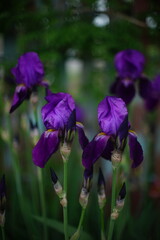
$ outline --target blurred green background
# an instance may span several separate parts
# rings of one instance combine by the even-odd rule
[[[80,106],[84,108],[86,132],[90,139],[98,132],[97,113],[97,105],[109,92],[109,88],[116,76],[114,64],[114,56],[118,51],[129,48],[136,49],[142,52],[146,56],[145,74],[151,79],[160,72],[160,3],[155,0],[107,0],[29,0],[14,0],[10,1],[0,0],[0,7],[0,128],[1,132],[0,141],[0,174],[5,173],[7,186],[6,232],[6,239],[42,239],[42,222],[34,218],[41,215],[36,168],[32,163],[31,154],[33,145],[31,140],[30,131],[27,121],[27,114],[28,104],[26,100],[10,117],[8,112],[15,87],[14,81],[10,69],[15,66],[20,55],[28,51],[34,51],[38,53],[45,67],[45,79],[49,81],[52,92],[69,92]],[[142,166],[136,171],[128,173],[130,184],[127,203],[115,227],[114,239],[147,240],[160,240],[160,232],[159,228],[160,220],[160,132],[160,108],[151,113],[145,111],[142,99],[137,95],[130,107],[130,120],[133,128],[137,131],[144,150],[145,160]],[[45,196],[47,208],[47,217],[52,220],[48,225],[49,239],[63,239],[62,214],[62,210],[57,197],[54,193],[50,178],[49,169],[50,165],[55,169],[60,179],[63,180],[62,162],[59,153],[52,157],[43,172]],[[70,159],[68,184],[69,190],[69,222],[71,226],[77,227],[80,214],[80,208],[78,200],[83,178],[83,168],[81,164],[81,150],[76,137]],[[100,232],[99,215],[96,191],[97,165],[95,172],[93,186],[84,224],[84,229],[89,235],[82,236],[81,240],[100,239]],[[107,191],[107,204],[105,212],[105,221],[108,222],[109,216],[111,185],[111,164],[102,160],[103,171],[106,179]],[[20,173],[22,193],[18,193],[16,186],[16,174],[13,168],[15,160]],[[44,91],[39,89],[40,102],[39,111],[44,102]],[[41,131],[45,128],[41,122]],[[20,206],[19,201],[23,201],[23,206]],[[26,221],[23,215],[28,216]],[[39,114],[39,122],[42,119]]]

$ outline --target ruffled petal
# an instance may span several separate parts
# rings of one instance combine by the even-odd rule
[[[49,95],[46,96],[46,100],[48,101],[48,104],[47,104],[43,107],[41,111],[42,113],[42,118],[45,125],[47,129],[64,129],[68,122],[70,116],[72,112],[75,108],[75,104],[74,100],[71,95],[70,95],[66,93],[56,93],[58,94],[51,93],[49,90]]]
[[[128,113],[125,103],[121,98],[113,97],[107,97],[103,100],[102,100],[98,106],[98,118],[100,126],[103,132],[104,132],[108,135],[111,135],[116,136],[119,128],[121,124],[124,120]]]
[[[18,85],[15,90],[15,92],[13,98],[11,107],[10,112],[11,114],[29,95],[30,93],[27,87],[23,85]]]
[[[41,136],[38,142],[34,148],[32,152],[32,155],[33,161],[35,165],[40,167],[43,168],[52,154],[57,151],[59,144],[60,141],[58,137],[58,131],[50,130],[46,131],[45,131]]]
[[[130,157],[132,161],[132,168],[135,168],[139,166],[143,160],[143,151],[141,146],[137,139],[137,138],[136,134],[132,131],[129,131],[129,143],[130,153]]]
[[[86,136],[84,131],[84,127],[82,123],[78,122],[76,122],[76,126],[78,131],[79,142],[83,150],[85,148],[89,142],[88,138]]]
[[[82,163],[85,168],[90,169],[97,160],[102,154],[107,144],[108,140],[110,137],[104,134],[105,133],[101,133],[97,135],[84,149],[82,157]]]
[[[17,84],[18,83],[23,83],[29,88],[33,87],[33,86],[38,84],[41,82],[44,75],[44,68],[42,63],[37,53],[35,52],[28,52],[24,54],[18,59],[18,63],[16,67],[11,70],[12,74],[15,76]]]
[[[124,50],[117,53],[115,57],[115,66],[120,77],[123,78],[129,78],[134,79],[139,78],[144,68],[145,60],[144,55],[140,52],[136,50],[132,49],[126,49],[128,50]]]

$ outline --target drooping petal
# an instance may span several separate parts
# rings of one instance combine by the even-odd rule
[[[109,139],[103,152],[101,156],[105,159],[107,160],[111,160],[111,155],[113,151],[115,148],[115,141],[114,143],[112,138],[109,138]]]
[[[58,137],[58,131],[50,130],[46,131],[45,131],[41,136],[38,142],[34,148],[32,152],[32,155],[33,161],[35,165],[40,167],[43,168],[52,154],[57,151],[59,144],[60,141]]]
[[[138,51],[133,49],[126,49],[128,50],[124,50],[117,53],[115,57],[115,66],[117,70],[118,74],[121,78],[127,78],[134,79],[139,78],[144,68],[145,60],[144,55]]]
[[[98,106],[98,116],[99,124],[103,132],[104,132],[108,135],[111,135],[116,136],[119,128],[121,124],[124,120],[125,118],[128,114],[126,106],[124,102],[121,98],[113,97],[107,97],[103,100],[102,100]]]
[[[30,93],[26,86],[25,87],[22,83],[21,85],[18,85],[15,90],[15,92],[13,98],[11,107],[10,112],[11,113],[26,99],[29,95]]]
[[[71,95],[70,95],[66,93],[62,93],[52,94],[52,93],[45,97],[48,102],[42,109],[42,118],[45,125],[47,129],[51,129],[49,128],[56,129],[64,129],[68,122],[68,120],[72,112],[75,108],[75,103]]]
[[[12,69],[11,71],[12,73],[15,77],[18,84],[22,83],[26,85],[29,88],[33,87],[33,86],[38,84],[41,82],[44,75],[44,68],[42,63],[39,58],[38,54],[34,52],[28,52],[24,54],[19,58],[17,66]]]
[[[76,122],[76,126],[78,131],[79,142],[83,150],[85,148],[89,142],[88,138],[86,136],[84,131],[84,127],[82,123],[78,122]]]
[[[97,135],[96,136],[91,142],[90,141],[84,149],[82,157],[82,163],[85,168],[90,169],[97,160],[100,157],[104,150],[108,141],[109,137],[103,133],[101,133]]]
[[[122,98],[126,104],[129,104],[131,102],[135,95],[135,87],[133,81],[128,79],[124,79],[120,81],[119,82],[117,85],[115,94],[117,95],[115,96]]]
[[[152,86],[151,82],[147,77],[141,76],[139,80],[139,93],[142,98],[146,99],[150,97],[150,93],[151,93]]]
[[[137,139],[137,138],[136,134],[132,131],[130,129],[129,134],[129,143],[130,153],[130,157],[132,161],[132,168],[135,168],[139,166],[143,160],[143,151],[141,146]]]

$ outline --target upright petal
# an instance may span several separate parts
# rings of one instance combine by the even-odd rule
[[[102,154],[105,148],[109,138],[110,137],[104,134],[105,133],[101,133],[97,135],[84,149],[82,157],[82,162],[83,166],[87,169],[90,169],[97,160]]]
[[[117,53],[115,57],[115,66],[120,77],[123,78],[129,78],[134,79],[139,78],[142,72],[144,67],[145,61],[144,55],[138,51],[133,49],[126,49],[128,50],[124,50]]]
[[[85,148],[89,142],[88,138],[86,136],[84,131],[84,127],[82,123],[78,122],[76,122],[76,126],[78,131],[79,142],[83,150]]]
[[[141,146],[137,139],[137,138],[136,134],[132,131],[130,129],[129,134],[129,143],[130,153],[130,157],[132,161],[132,168],[135,168],[139,166],[143,160],[143,151]]]
[[[49,131],[46,131],[42,134],[40,139],[34,148],[32,152],[32,156],[34,164],[42,168],[43,168],[52,154],[57,151],[59,144],[58,131],[51,130],[47,130]]]
[[[39,58],[38,54],[35,52],[28,52],[24,54],[19,58],[17,66],[11,70],[12,74],[15,76],[17,84],[22,83],[23,83],[29,88],[33,87],[35,85],[40,83],[41,82],[44,75],[44,68],[42,63]]]
[[[60,129],[58,128],[64,129],[68,122],[70,116],[72,112],[75,108],[75,104],[74,100],[70,94],[65,93],[61,93],[53,94],[55,93],[50,93],[46,98],[46,99],[48,102],[42,109],[42,118],[45,125],[47,129],[53,128],[54,129]]]
[[[124,102],[121,98],[113,97],[106,97],[105,99],[101,101],[98,107],[98,118],[100,126],[103,132],[104,132],[108,135],[111,135],[116,136],[119,128],[122,122],[123,122],[125,118],[128,114],[126,106]]]
[[[13,98],[11,107],[10,112],[11,113],[26,99],[29,95],[30,93],[26,86],[25,87],[22,83],[21,85],[18,85],[15,90],[15,92]]]

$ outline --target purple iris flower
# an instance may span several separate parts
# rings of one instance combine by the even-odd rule
[[[154,81],[149,81],[146,89],[144,97],[146,108],[151,111],[155,109],[158,105],[160,101],[160,75],[158,75],[152,80]]]
[[[118,73],[116,80],[112,85],[110,90],[112,94],[114,94],[118,97],[122,98],[125,102],[126,104],[130,103],[135,95],[135,83],[137,79],[138,79],[143,82],[143,79],[142,72],[144,68],[145,60],[143,54],[136,50],[131,49],[127,49],[119,52],[116,54],[114,62],[115,62],[115,67]],[[144,82],[143,86],[145,84],[145,80]]]
[[[127,109],[125,103],[121,98],[113,97],[108,96],[103,99],[100,103],[98,107],[98,119],[100,127],[102,131],[94,137],[92,141],[87,144],[83,151],[82,162],[85,168],[90,169],[100,156],[106,159],[110,160],[112,152],[115,150],[123,152],[125,145],[126,145],[127,137],[129,137],[130,157],[132,161],[132,167],[134,168],[138,166],[143,160],[143,152],[142,148],[140,144],[137,140],[137,136],[134,132],[130,130],[130,125],[128,122],[128,114]]]
[[[15,78],[15,80],[17,84],[13,98],[12,105],[10,111],[11,114],[25,99],[29,98],[29,97],[31,93],[36,87],[36,86],[41,85],[48,88],[48,84],[44,81],[43,80],[44,72],[44,68],[42,63],[37,53],[33,52],[28,52],[24,54],[18,59],[18,63],[11,71]]]
[[[58,150],[60,144],[66,142],[70,144],[72,142],[74,133],[77,128],[79,135],[79,140],[83,149],[84,145],[88,143],[88,140],[85,135],[83,129],[83,125],[78,118],[78,111],[76,108],[74,100],[70,94],[61,92],[59,93],[52,93],[48,90],[48,94],[45,98],[48,102],[41,110],[43,122],[47,130],[43,133],[38,142],[34,148],[32,153],[33,159],[34,164],[42,168],[43,168],[48,160],[52,154]],[[76,115],[76,110],[77,110],[77,114]]]

